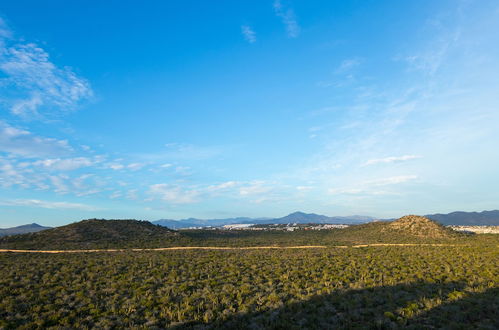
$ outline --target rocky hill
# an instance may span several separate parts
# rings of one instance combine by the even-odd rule
[[[446,228],[442,225],[434,221],[422,216],[412,215],[408,215],[403,217],[388,224],[387,223],[386,229],[393,231],[399,232],[403,234],[426,238],[449,238],[457,235],[453,230]]]
[[[167,228],[155,225],[147,221],[127,220],[114,220],[90,219],[67,225],[34,233],[2,237],[0,239],[0,248],[44,249],[77,249],[100,248],[148,247],[153,247],[166,246],[175,241],[179,240],[180,236],[177,232]]]
[[[440,241],[454,240],[465,236],[464,234],[456,232],[437,223],[425,217],[412,215],[409,215],[393,221],[381,221],[358,225],[354,225],[344,229],[340,229],[334,232],[335,240],[357,244],[370,243],[430,243]]]

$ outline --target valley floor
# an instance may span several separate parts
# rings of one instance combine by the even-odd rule
[[[178,249],[122,251],[85,253],[0,253],[0,329],[65,328],[212,329],[391,329],[404,328],[499,329],[499,248],[496,239],[468,241],[466,245],[389,243],[356,244],[351,248],[289,246],[285,248],[273,246],[245,247],[183,247]]]

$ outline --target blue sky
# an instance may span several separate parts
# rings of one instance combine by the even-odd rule
[[[35,1],[15,0],[0,3],[0,228],[34,222],[55,226],[87,218],[132,218],[154,220],[160,218],[258,216],[281,216],[297,210],[333,215],[361,214],[383,217],[462,210],[473,211],[499,208],[499,182],[499,3],[495,1],[222,1],[213,2],[187,1]]]

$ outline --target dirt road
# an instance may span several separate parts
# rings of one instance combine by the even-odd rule
[[[312,249],[335,248],[358,248],[369,247],[392,246],[438,246],[442,247],[459,246],[463,246],[465,245],[453,244],[427,244],[407,243],[393,244],[385,243],[374,243],[372,244],[364,244],[348,246],[344,245],[338,246],[310,245],[300,246],[263,246],[241,247],[220,247],[200,246],[184,247],[186,246],[178,247],[154,248],[132,249],[98,249],[76,250],[28,250],[6,249],[0,249],[0,253],[45,253],[49,254],[70,253],[85,253],[108,252],[142,251],[158,251],[181,250],[248,250],[271,249]]]

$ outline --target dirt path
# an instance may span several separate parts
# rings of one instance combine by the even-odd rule
[[[375,243],[371,244],[368,244],[354,245],[351,247],[356,248],[366,247],[387,246],[443,246],[447,247],[454,246],[465,246],[462,244],[449,244],[419,243],[421,244],[415,243]]]
[[[385,243],[375,243],[371,244],[364,244],[349,246],[344,245],[338,246],[311,245],[299,246],[264,246],[242,247],[217,247],[203,246],[181,247],[152,248],[134,249],[98,249],[76,250],[28,250],[6,249],[0,249],[0,253],[45,253],[49,254],[70,253],[85,253],[108,252],[142,251],[157,251],[180,250],[248,250],[271,249],[312,249],[335,248],[358,248],[369,247],[392,246],[438,246],[442,247],[459,246],[464,246],[457,244],[428,244],[406,243],[395,244]]]

